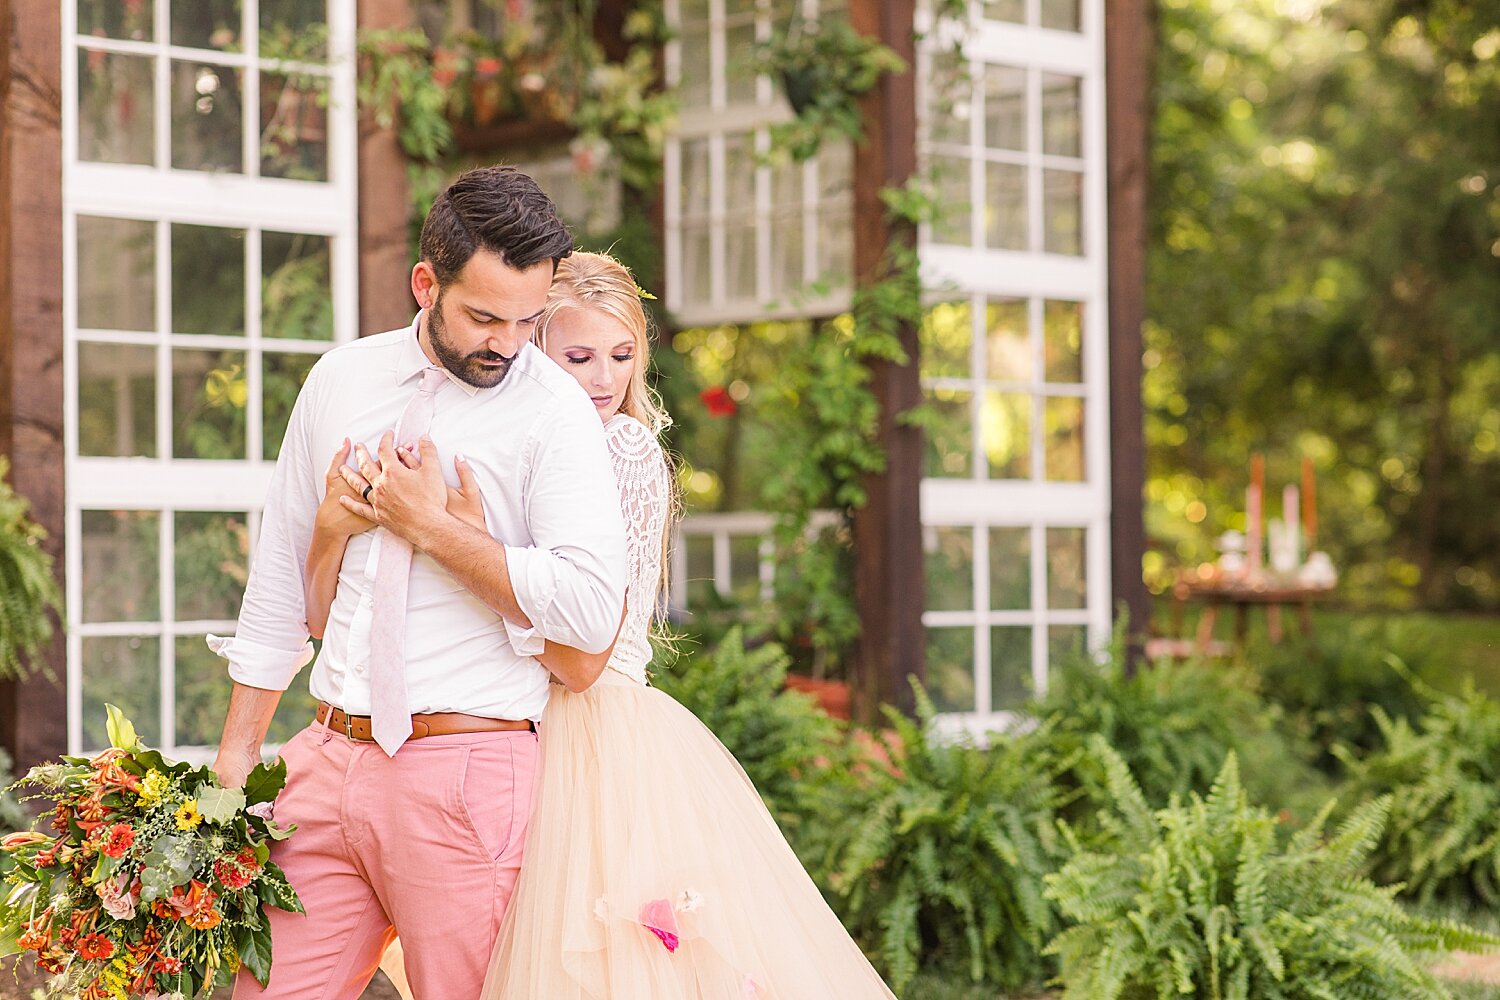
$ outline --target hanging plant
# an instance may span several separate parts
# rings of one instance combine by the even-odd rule
[[[797,163],[812,159],[830,132],[857,142],[863,137],[863,125],[857,101],[872,89],[884,74],[905,72],[906,63],[894,50],[856,31],[846,20],[831,17],[808,22],[797,9],[784,30],[758,48],[756,59],[757,70],[778,81],[795,115],[791,121],[771,126],[772,149],[785,150]]]

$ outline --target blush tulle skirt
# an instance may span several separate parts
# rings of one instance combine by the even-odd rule
[[[737,761],[699,720],[669,696],[607,669],[598,683],[580,694],[555,686],[542,724],[540,774],[520,879],[503,923],[482,996],[484,1000],[857,1000],[893,997],[811,881]]]

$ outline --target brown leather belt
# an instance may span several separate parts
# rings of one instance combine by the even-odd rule
[[[413,714],[411,739],[436,736],[505,731],[535,731],[535,724],[528,720],[512,720],[488,718],[460,713]],[[316,715],[316,721],[334,731],[343,734],[351,740],[373,742],[370,716],[352,716],[326,703],[320,702]]]

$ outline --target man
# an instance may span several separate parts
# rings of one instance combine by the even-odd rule
[[[272,911],[273,967],[267,989],[242,973],[235,996],[351,1000],[361,994],[395,932],[404,940],[407,974],[417,997],[458,998],[478,995],[503,912],[518,875],[536,757],[535,726],[547,698],[548,674],[530,655],[548,641],[595,653],[609,647],[621,617],[625,585],[624,531],[601,425],[584,390],[528,342],[559,259],[570,252],[571,236],[531,178],[505,167],[465,173],[438,198],[425,222],[411,289],[421,311],[411,326],[338,347],[315,364],[295,406],[276,468],[236,635],[214,645],[228,660],[234,687],[215,768],[226,785],[240,784],[255,763],[279,698],[306,659],[305,559],[340,559],[338,584],[309,686],[320,702],[316,720],[283,748],[290,780],[275,806],[276,820],[299,829],[272,854],[303,898],[306,916]],[[383,526],[346,511],[331,530],[342,544],[308,555],[329,456],[347,454],[349,440],[378,453],[390,471],[365,491]],[[474,472],[484,497],[488,534],[449,515],[386,518],[414,508],[442,509],[448,486],[439,475],[460,454]],[[396,461],[396,446],[418,448],[425,464],[419,473]]]

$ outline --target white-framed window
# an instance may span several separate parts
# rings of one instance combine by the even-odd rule
[[[753,71],[754,46],[785,27],[791,5],[763,0],[667,0],[666,12],[674,37],[665,51],[668,79],[676,86],[681,108],[679,122],[665,149],[666,305],[685,327],[774,318],[832,315],[849,308],[852,261],[852,148],[848,142],[828,142],[809,163],[767,162],[770,125],[790,119],[791,111],[774,81]],[[802,20],[844,16],[843,3],[796,0]]]
[[[921,500],[927,571],[926,642],[929,691],[950,725],[979,729],[1003,723],[1010,710],[1047,687],[1049,665],[1065,652],[1104,642],[1110,625],[1107,300],[1103,0],[975,0],[966,32],[929,31],[919,46],[920,152],[947,212],[918,232],[925,284],[937,292],[920,333],[920,377],[930,419]]]
[[[357,334],[356,158],[353,5],[322,0],[64,0],[64,319],[69,749],[76,754],[103,745],[104,703],[117,704],[132,717],[145,740],[171,753],[203,756],[217,738],[230,685],[223,664],[203,644],[205,632],[232,632],[276,453],[300,384],[319,353]],[[285,700],[272,738],[285,737],[305,722],[306,699],[293,692]]]

